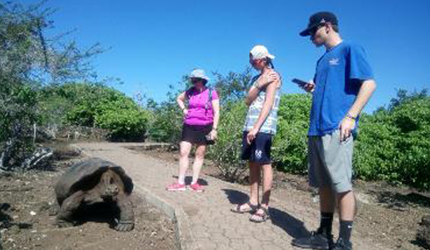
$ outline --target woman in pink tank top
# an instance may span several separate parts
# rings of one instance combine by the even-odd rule
[[[219,118],[219,99],[216,91],[205,86],[209,79],[201,69],[196,69],[190,74],[189,78],[193,86],[179,95],[177,98],[177,103],[182,110],[184,115],[184,122],[180,146],[179,175],[177,182],[168,186],[167,191],[183,191],[186,189],[185,180],[185,175],[189,165],[189,156],[192,146],[196,145],[195,159],[193,165],[193,175],[191,184],[188,186],[192,191],[202,192],[203,188],[198,182],[200,171],[203,164],[206,147],[209,141],[215,140],[217,135],[217,129]],[[184,105],[188,100],[188,106]]]

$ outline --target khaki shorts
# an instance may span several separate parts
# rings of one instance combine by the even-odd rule
[[[309,181],[311,186],[319,188],[330,187],[337,193],[343,193],[352,190],[352,164],[353,148],[354,140],[352,135],[346,141],[340,142],[340,131],[336,130],[332,134],[328,134],[323,136],[310,136],[308,142],[309,175]]]

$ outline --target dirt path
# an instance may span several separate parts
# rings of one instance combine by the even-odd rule
[[[272,219],[265,223],[257,224],[249,222],[249,215],[238,215],[230,212],[230,208],[235,204],[246,200],[248,191],[243,186],[229,183],[209,176],[202,176],[202,181],[207,187],[204,193],[185,192],[179,193],[173,193],[165,191],[165,186],[173,181],[177,173],[177,165],[171,162],[139,153],[125,148],[132,146],[138,146],[138,144],[98,143],[81,143],[76,144],[87,154],[114,162],[124,167],[134,181],[140,192],[149,194],[156,200],[152,202],[169,212],[171,208],[178,221],[181,245],[185,249],[294,249],[290,244],[293,237],[305,235],[311,230],[317,227],[319,214],[317,205],[309,196],[305,197],[299,193],[286,193],[275,192],[272,200],[270,212]],[[352,240],[356,249],[393,249],[377,240],[360,231],[355,231]]]

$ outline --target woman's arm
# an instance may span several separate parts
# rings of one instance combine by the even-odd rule
[[[213,129],[215,129],[216,130],[218,126],[220,114],[220,108],[219,99],[215,99],[217,100],[212,100],[212,104],[214,115],[213,125]]]
[[[216,139],[217,135],[217,130],[219,122],[220,112],[220,106],[219,99],[215,99],[217,100],[212,100],[212,105],[214,114],[213,127],[212,131],[211,132],[211,137],[212,139]]]
[[[186,95],[186,91],[185,91],[178,95],[178,96],[176,100],[178,104],[179,108],[180,107],[184,114],[186,114],[188,111],[185,105],[185,101],[187,97]]]

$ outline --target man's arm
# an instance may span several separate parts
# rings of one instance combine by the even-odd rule
[[[358,95],[353,105],[349,111],[349,115],[356,117],[359,115],[369,100],[376,88],[376,82],[373,80],[364,80],[360,89]]]
[[[347,116],[342,121],[340,127],[340,137],[342,141],[347,139],[350,136],[351,132],[355,127],[355,120],[361,112],[369,100],[376,88],[376,82],[373,80],[367,80],[363,81],[356,99],[348,112]]]

